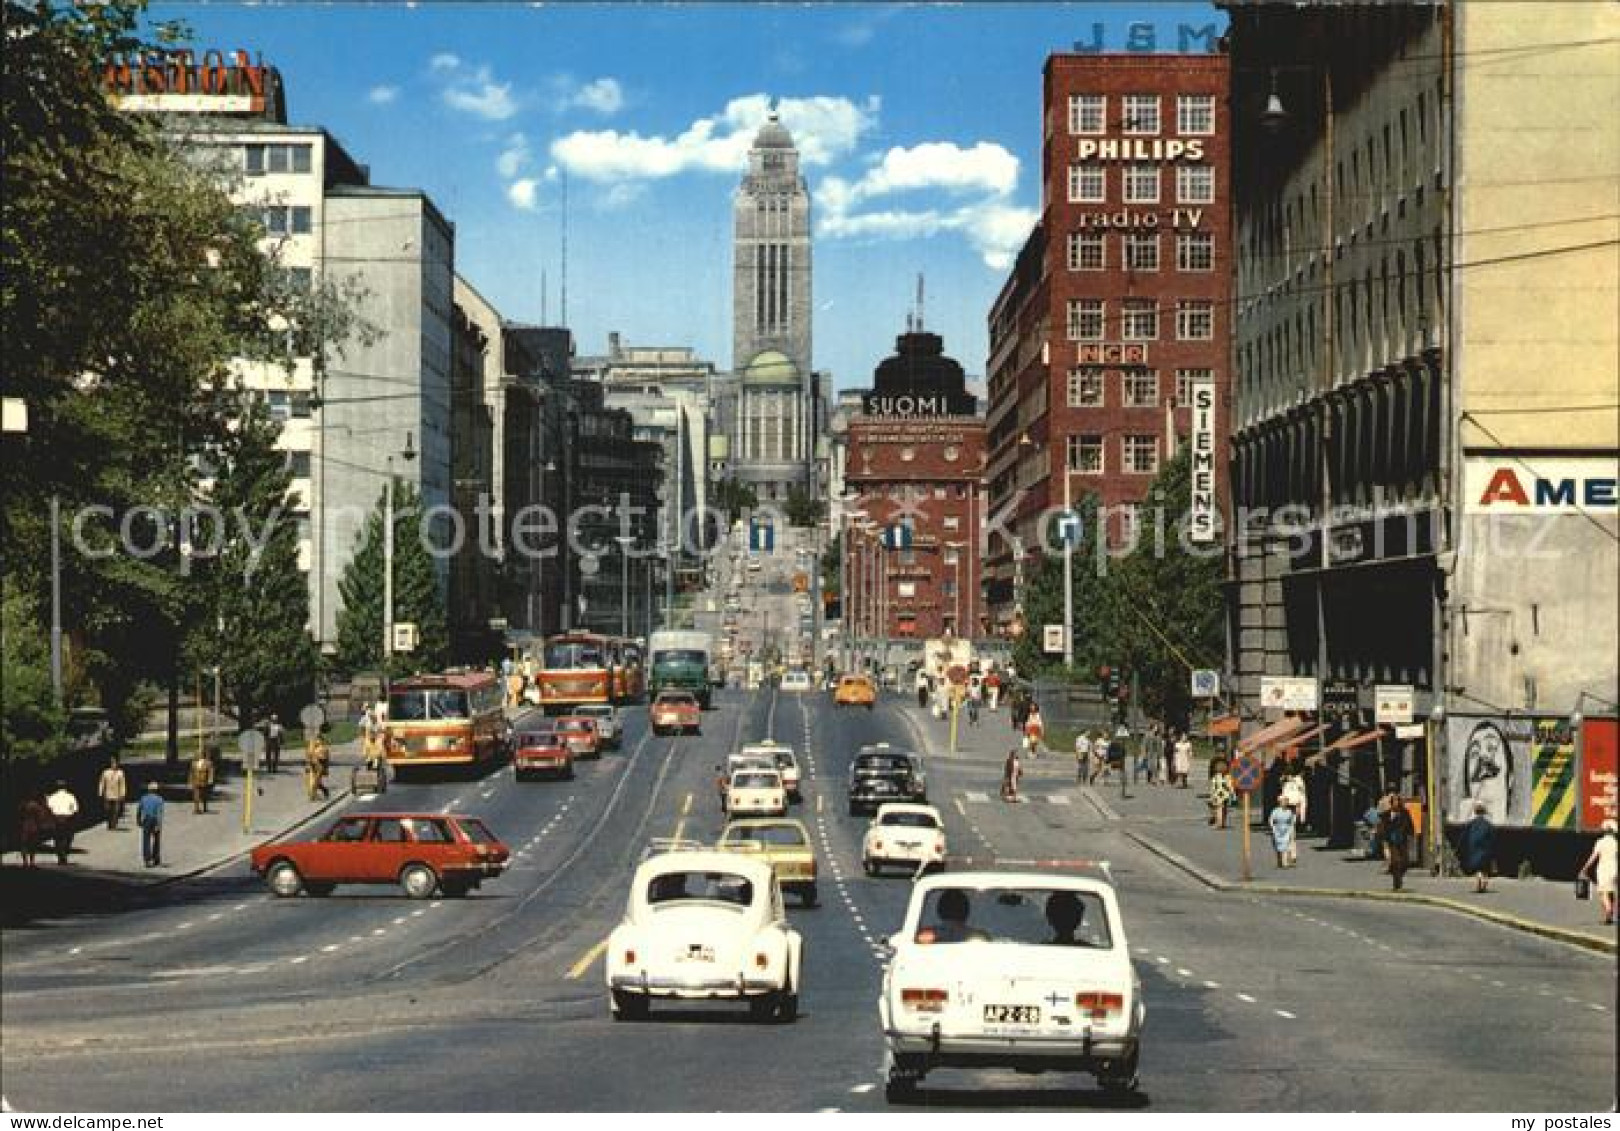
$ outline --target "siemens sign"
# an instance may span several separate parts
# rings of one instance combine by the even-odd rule
[[[1194,380],[1191,387],[1190,486],[1190,519],[1189,540],[1195,543],[1213,543],[1219,539],[1216,452],[1216,389],[1213,375]]]

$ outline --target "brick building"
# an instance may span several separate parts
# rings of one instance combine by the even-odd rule
[[[1055,54],[1044,67],[1043,213],[990,312],[988,487],[993,522],[985,564],[989,600],[997,626],[1010,627],[1016,610],[1015,582],[1024,553],[1040,551],[1045,514],[1063,505],[1066,468],[1074,500],[1093,494],[1109,512],[1108,537],[1116,547],[1134,540],[1140,505],[1163,462],[1192,436],[1214,446],[1205,450],[1200,472],[1213,504],[1223,477],[1230,325],[1227,60],[1221,55]],[[1207,408],[1194,419],[1193,400],[1202,397]]]
[[[846,635],[853,639],[924,639],[945,635],[976,635],[983,608],[980,595],[979,518],[982,490],[984,422],[977,414],[977,398],[966,392],[962,366],[944,354],[942,338],[915,325],[898,339],[896,353],[877,367],[873,389],[863,397],[862,412],[849,418],[847,438],[844,579]]]

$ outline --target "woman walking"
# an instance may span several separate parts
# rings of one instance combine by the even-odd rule
[[[1018,751],[1016,747],[1010,749],[1004,764],[1003,777],[1001,787],[1001,799],[1006,802],[1015,802],[1019,801],[1018,788],[1019,780],[1021,776],[1021,765],[1018,755]]]
[[[1267,822],[1277,859],[1277,865],[1280,869],[1294,867],[1297,860],[1296,849],[1297,815],[1292,805],[1286,800],[1280,800],[1269,815]]]
[[[1388,854],[1390,873],[1392,877],[1392,890],[1399,891],[1403,889],[1403,876],[1409,865],[1409,857],[1411,842],[1415,834],[1415,827],[1406,805],[1397,796],[1392,796],[1390,805],[1383,814],[1382,838]]]
[[[1474,816],[1462,830],[1459,847],[1459,860],[1464,873],[1475,876],[1477,893],[1487,893],[1489,880],[1494,868],[1494,844],[1495,830],[1487,815],[1489,807],[1483,802],[1475,802]]]
[[[1600,825],[1603,834],[1596,843],[1579,874],[1593,874],[1602,909],[1602,924],[1606,926],[1615,924],[1616,918],[1617,883],[1620,882],[1620,843],[1616,837],[1617,823],[1614,819],[1607,819]]]
[[[1221,829],[1227,828],[1228,810],[1234,799],[1235,791],[1223,765],[1212,773],[1210,780],[1208,802],[1211,811],[1209,823]]]

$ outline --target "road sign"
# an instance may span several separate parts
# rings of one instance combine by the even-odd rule
[[[316,730],[326,722],[326,712],[319,704],[311,703],[302,708],[299,715],[300,723],[306,732]]]
[[[581,574],[588,577],[596,574],[600,567],[598,555],[586,554],[579,558],[579,567]],[[583,616],[583,608],[581,611]]]
[[[1069,510],[1060,515],[1057,523],[1059,540],[1066,546],[1071,547],[1078,546],[1083,538],[1083,524],[1081,516],[1077,511]]]
[[[1193,669],[1191,676],[1191,696],[1196,699],[1210,699],[1218,696],[1220,685],[1219,673],[1213,669]]]
[[[264,735],[257,728],[240,731],[237,737],[237,747],[242,756],[243,768],[247,770],[257,770],[265,745]]]
[[[1259,788],[1263,774],[1259,759],[1251,755],[1240,753],[1233,758],[1229,767],[1231,779],[1234,789],[1241,793],[1251,793]]]
[[[749,547],[751,551],[768,553],[774,551],[774,527],[769,523],[756,520],[751,522],[749,536]]]
[[[394,652],[401,653],[410,653],[416,649],[418,642],[417,624],[405,622],[394,624],[392,646]]]
[[[1315,711],[1318,706],[1318,681],[1313,677],[1295,677],[1261,676],[1260,702],[1261,708],[1300,711]]]
[[[1047,654],[1061,654],[1065,651],[1064,646],[1064,625],[1043,625],[1043,652]]]
[[[1415,688],[1411,685],[1375,685],[1375,723],[1402,725],[1413,723]]]

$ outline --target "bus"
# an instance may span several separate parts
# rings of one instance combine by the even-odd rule
[[[641,701],[646,689],[646,680],[642,644],[636,639],[623,638],[615,641],[618,656],[615,671],[615,697],[619,703],[635,703]]]
[[[489,672],[449,672],[414,676],[393,682],[388,691],[385,754],[392,773],[398,780],[415,770],[428,767],[475,767],[506,754],[508,729],[503,710],[503,694],[498,676]]]
[[[612,704],[616,699],[617,648],[610,637],[587,632],[570,632],[551,636],[545,644],[537,677],[541,708],[550,713],[560,713],[580,704]]]

